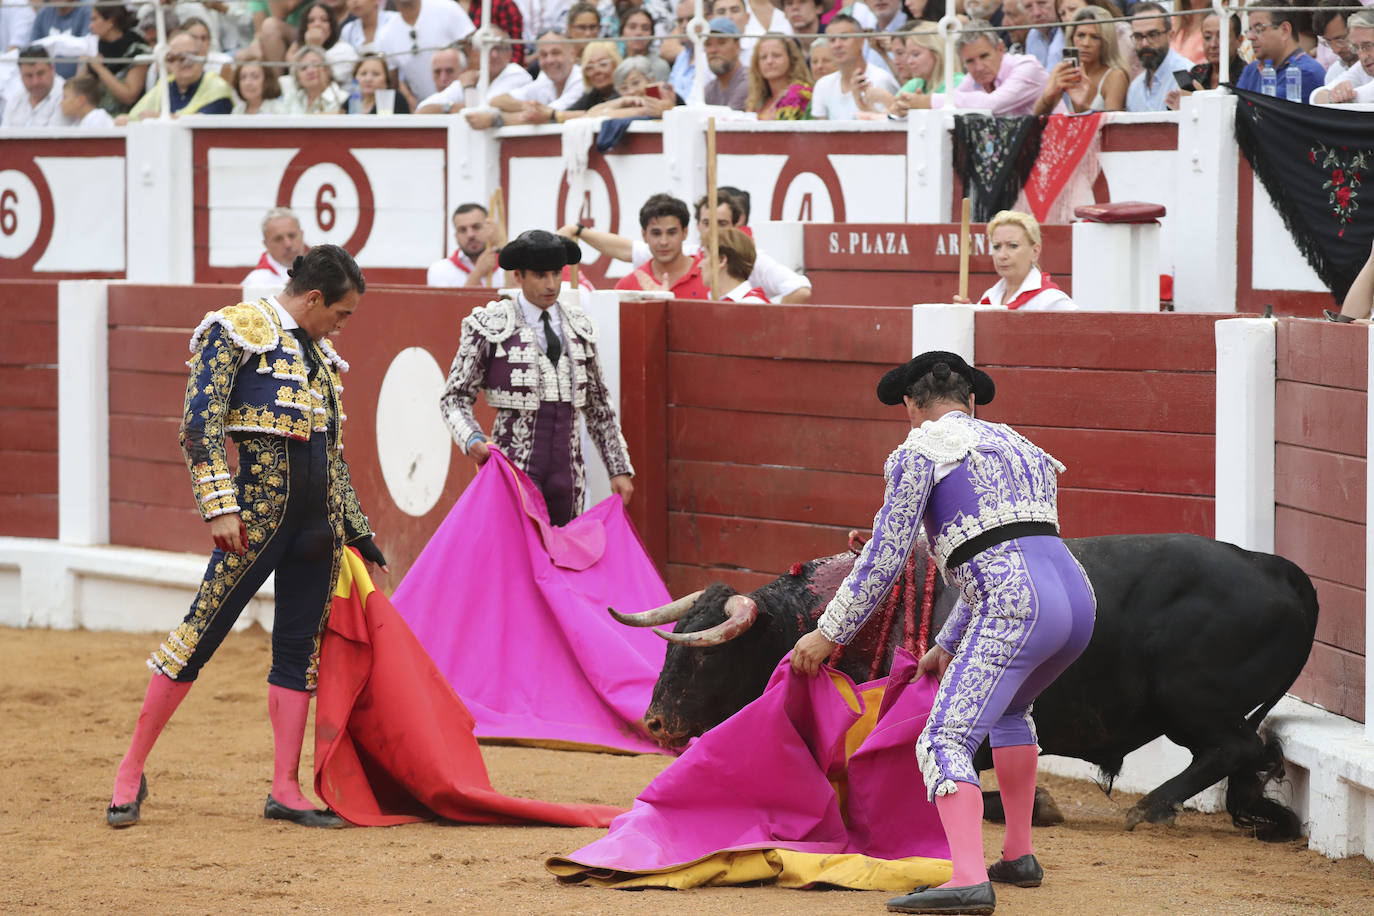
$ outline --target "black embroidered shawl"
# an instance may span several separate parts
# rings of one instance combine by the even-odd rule
[[[1012,208],[1038,157],[1043,119],[1033,116],[1005,117],[971,114],[956,115],[953,136],[954,167],[962,178],[966,194],[971,200],[972,221],[987,222],[999,211]]]

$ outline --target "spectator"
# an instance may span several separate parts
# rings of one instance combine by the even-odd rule
[[[706,12],[708,20],[713,21],[718,18],[726,18],[733,22],[738,29],[741,37],[741,66],[746,68],[750,65],[754,41],[752,37],[743,39],[752,20],[747,0],[705,0],[703,8],[710,7]]]
[[[399,26],[400,16],[395,11],[381,9],[378,0],[347,0],[346,8],[351,18],[342,24],[340,31],[340,39],[350,45],[360,55],[371,52],[382,54],[388,61],[389,68],[394,66],[392,55],[400,53],[409,47],[405,29]]]
[[[1014,24],[1023,26],[1028,23],[1019,0],[1007,0],[1003,2],[996,0],[966,0],[963,4],[963,18],[969,21],[982,19],[994,27],[1010,27]],[[1020,48],[1011,53],[1024,53],[1025,30],[1023,29],[1019,38],[1015,38],[1006,30],[998,32],[1009,52],[1017,44]]]
[[[1347,71],[1356,80],[1360,80],[1359,56],[1350,41],[1348,15],[1341,7],[1349,7],[1347,0],[1321,0],[1322,9],[1313,14],[1313,26],[1321,44],[1336,58],[1326,69],[1325,87],[1329,89],[1346,78]],[[1358,88],[1359,83],[1352,82],[1352,88]],[[1238,17],[1230,17],[1233,22],[1238,22]]]
[[[711,32],[705,43],[706,57],[713,77],[705,86],[705,104],[727,106],[735,110],[744,110],[749,90],[749,78],[746,66],[741,64],[741,52],[740,31],[733,20],[723,17],[716,17],[709,22]],[[744,0],[728,0],[732,3],[740,3]]]
[[[646,93],[651,85],[663,85],[654,82],[655,72],[652,64],[646,57],[634,56],[623,60],[612,73],[616,97],[594,106],[586,112],[591,117],[628,118],[641,117],[660,118],[665,110],[672,107],[676,101],[672,98],[652,97]]]
[[[639,9],[645,9],[653,19],[656,33],[666,33],[671,25],[673,8],[671,0],[603,0],[598,7],[601,26],[600,34],[604,37],[611,38],[619,36],[624,19],[631,13]]]
[[[1248,33],[1254,49],[1255,58],[1242,73],[1236,83],[1237,89],[1261,92],[1261,78],[1260,69],[1264,61],[1271,61],[1277,77],[1278,96],[1283,98],[1286,74],[1290,67],[1298,71],[1301,82],[1301,99],[1308,100],[1324,86],[1325,70],[1301,48],[1297,40],[1298,13],[1288,10],[1277,11],[1255,9],[1250,12]],[[1280,6],[1279,0],[1265,0],[1263,6]]]
[[[29,38],[29,42],[37,42],[53,33],[69,32],[73,37],[80,37],[89,34],[91,4],[76,2],[69,5],[49,6],[45,5],[38,8],[34,18]],[[56,74],[64,80],[76,75],[77,63],[61,63],[54,65],[49,63],[54,67]],[[60,102],[61,94],[60,89],[57,97]]]
[[[533,80],[528,71],[512,60],[513,46],[504,40],[491,46],[488,52],[489,66],[488,99],[492,99],[530,84]],[[469,69],[464,71],[446,88],[423,99],[418,106],[417,114],[436,114],[462,110],[465,102],[465,90],[477,87],[480,77],[480,70],[476,67],[475,54],[469,59]],[[502,40],[510,37],[503,29],[493,26],[494,33]]]
[[[905,0],[903,6],[909,17],[910,21],[936,23],[946,14],[946,5],[945,0]]]
[[[282,289],[288,281],[288,272],[297,257],[303,256],[310,248],[305,242],[298,217],[289,209],[277,207],[267,211],[261,223],[262,239],[264,249],[255,268],[245,276],[240,285],[246,288],[265,289]]]
[[[251,54],[260,55],[262,60],[274,62],[294,60],[300,46],[297,42],[307,5],[303,0],[253,0],[250,4],[257,25],[255,39],[246,50]]]
[[[808,51],[809,64],[813,78],[816,82],[826,76],[836,72],[838,68],[832,46],[828,38],[817,38],[811,44]]]
[[[554,112],[555,119],[560,122],[585,116],[588,111],[617,97],[614,78],[621,61],[616,44],[610,41],[598,41],[587,44],[583,50],[581,66],[584,88],[584,95],[564,110]]]
[[[451,0],[392,0],[400,20],[397,29],[409,39],[401,56],[387,59],[388,67],[399,70],[400,86],[412,107],[418,99],[427,98],[438,91],[431,73],[430,64],[436,48],[446,47],[466,39],[475,31],[474,24],[462,7]]]
[[[515,36],[524,37],[524,16],[516,0],[493,0],[492,23],[500,32],[503,37],[508,39]],[[506,60],[524,67],[524,43],[507,44]],[[473,22],[482,22],[482,0],[472,0],[467,13]],[[492,74],[497,72],[493,67]]]
[[[354,70],[351,78],[357,82],[359,93],[359,98],[356,112],[350,110],[351,114],[373,115],[378,113],[377,98],[378,90],[393,90],[393,114],[409,114],[410,109],[405,97],[398,89],[398,82],[394,71],[388,68],[382,58],[374,54],[366,54],[361,57]]]
[[[966,74],[949,94],[959,108],[991,110],[994,115],[1002,116],[1031,114],[1048,81],[1048,74],[1033,56],[1007,53],[1001,40],[986,21],[971,20],[961,33],[956,44]],[[910,93],[905,102],[910,109],[944,107],[945,94]]]
[[[0,53],[12,50],[18,50],[28,45],[31,37],[36,11],[31,1],[20,0],[20,2],[0,3]]]
[[[95,4],[91,9],[89,32],[97,38],[97,57],[82,57],[83,68],[97,79],[103,89],[100,107],[112,115],[124,114],[143,93],[147,79],[148,63],[133,63],[134,58],[152,54],[151,50],[138,33],[133,15],[121,2]]]
[[[335,83],[322,48],[307,45],[302,47],[294,57],[292,77],[295,90],[285,95],[284,112],[295,115],[316,114],[338,114],[345,110],[348,100],[348,93]]]
[[[747,0],[748,20],[742,31],[746,36],[761,36],[765,34],[791,34],[791,26],[781,7],[770,0]]]
[[[1217,14],[1212,13],[1204,17],[1202,29],[1205,61],[1191,68],[1190,73],[1194,86],[1199,89],[1215,89],[1219,86],[1220,30]],[[1229,71],[1231,79],[1237,78],[1247,64],[1237,53],[1241,40],[1240,19],[1236,16],[1227,16],[1231,31],[1230,47],[1232,54]],[[1175,87],[1166,97],[1166,105],[1171,110],[1177,110],[1182,96],[1192,94]]]
[[[653,53],[654,20],[647,10],[640,8],[629,11],[621,21],[619,36],[622,40],[620,44],[622,57],[641,56],[658,56]]]
[[[102,87],[95,77],[82,73],[65,82],[60,106],[62,116],[66,123],[80,128],[93,129],[113,128],[114,124],[113,120],[108,112],[98,107],[103,95]]]
[[[689,98],[695,75],[694,45],[686,36],[686,26],[694,16],[695,0],[680,0],[676,12],[673,32],[662,42],[660,52],[663,59],[671,61],[669,81],[679,99],[684,100]]]
[[[358,52],[351,44],[341,39],[340,27],[333,8],[323,0],[314,0],[305,6],[301,19],[301,30],[297,42],[293,43],[283,60],[291,60],[302,45],[313,45],[324,49],[335,83],[344,84],[351,80],[354,68],[359,58]]]
[[[193,17],[183,18],[179,31],[187,33],[195,40],[194,53],[202,59],[202,63],[209,66],[213,72],[219,72],[232,63],[232,59],[221,51],[215,42],[215,34],[204,19]]]
[[[867,30],[873,31],[898,32],[907,22],[909,18],[900,0],[864,0],[864,4],[856,4],[856,8],[861,5],[866,7],[874,21],[872,26],[865,25]]]
[[[1000,34],[1007,52],[1018,55],[1024,54],[1029,38],[1029,19],[1024,10],[1024,0],[1004,0],[1000,10],[1001,14],[1000,24],[1005,28]],[[989,19],[990,24],[995,26],[1000,23]]]
[[[469,124],[476,129],[485,129],[505,123],[549,123],[555,121],[555,112],[566,110],[584,94],[581,68],[573,63],[572,46],[562,42],[562,32],[550,31],[540,37],[537,47],[540,74],[531,83],[490,99],[488,103],[495,111],[474,109],[464,112]]]
[[[1090,111],[1118,111],[1124,109],[1129,80],[1117,42],[1117,33],[1112,23],[1103,21],[1111,18],[1107,10],[1094,6],[1085,6],[1075,13],[1074,26],[1069,29],[1068,40],[1079,53],[1078,61],[1061,60],[1052,68],[1045,91],[1036,104],[1035,113],[1042,115],[1052,113],[1080,113]]]
[[[748,278],[751,286],[759,288],[769,300],[789,304],[802,304],[810,300],[811,282],[803,275],[791,270],[761,249],[756,248],[754,268]],[[734,229],[750,234],[748,223],[750,209],[748,193],[734,187],[722,186],[718,188],[717,225],[719,230]],[[704,238],[709,230],[707,215],[709,200],[704,195],[696,204],[697,226],[699,237]],[[633,262],[648,261],[649,251],[636,243]],[[689,254],[697,253],[689,248]]]
[[[701,274],[699,259],[690,256],[683,250],[687,239],[688,211],[684,202],[666,194],[655,194],[649,198],[641,208],[639,216],[643,240],[650,248],[651,260],[621,279],[614,287],[619,290],[669,290],[676,298],[707,299],[709,294]]]
[[[1204,15],[1200,11],[1211,9],[1210,0],[1175,0],[1174,33],[1169,44],[1175,51],[1195,65],[1202,63],[1205,59],[1204,40],[1202,34]]]
[[[28,127],[41,128],[64,125],[61,105],[65,80],[56,74],[47,50],[40,46],[32,45],[20,50],[19,55],[23,59],[18,67],[23,91],[13,91],[6,101],[3,119],[0,123],[5,127]]]
[[[568,11],[566,31],[569,38],[588,41],[598,38],[601,34],[601,17],[595,4],[588,2],[577,2]]]
[[[203,62],[196,52],[198,41],[187,32],[179,32],[169,39],[165,59],[170,73],[160,80],[134,105],[127,116],[130,121],[158,117],[161,111],[161,89],[164,84],[168,86],[169,113],[173,115],[186,114],[231,114],[233,103],[233,91],[228,82],[215,73],[205,71]]]
[[[487,209],[478,203],[464,203],[455,210],[452,219],[457,247],[452,255],[433,264],[428,268],[426,285],[432,287],[456,288],[464,287],[501,286],[504,282],[504,273],[498,266],[499,251],[491,243],[492,226],[489,220]]]
[[[893,114],[903,114],[909,109],[912,95],[947,92],[944,82],[944,42],[938,34],[938,27],[933,23],[922,21],[908,33],[905,42],[908,55],[908,67],[911,77],[901,88],[894,102]]]
[[[757,113],[759,120],[802,120],[810,118],[811,75],[800,47],[790,39],[779,35],[768,35],[758,41],[749,70],[748,94],[744,109]]]
[[[1171,19],[1164,7],[1153,0],[1146,0],[1132,7],[1132,42],[1143,69],[1131,82],[1127,95],[1126,110],[1134,112],[1166,110],[1168,93],[1178,85],[1172,74],[1179,70],[1190,71],[1193,64],[1170,47],[1173,32]]]
[[[158,41],[156,9],[151,3],[140,8],[138,15],[137,30],[149,47],[155,47]],[[167,37],[170,38],[178,28],[180,23],[175,7],[163,6],[163,21]]]
[[[804,53],[809,52],[811,46],[816,39],[808,36],[825,32],[825,24],[821,22],[821,17],[827,8],[824,0],[784,0],[782,8],[793,33],[797,36],[794,40],[799,43]]]
[[[1350,14],[1348,30],[1350,46],[1356,50],[1358,55],[1357,62],[1344,71],[1343,78],[1334,85],[1314,91],[1310,99],[1313,103],[1332,103],[1367,102],[1374,101],[1374,11],[1364,10]]]
[[[1077,306],[1057,285],[1049,274],[1042,274],[1037,265],[1042,249],[1040,226],[1033,217],[1023,212],[1003,210],[996,214],[987,226],[989,244],[999,281],[982,295],[980,304],[1027,310],[1076,310]]]
[[[241,60],[233,72],[232,85],[237,97],[232,114],[282,114],[284,105],[282,98],[282,91],[275,69],[267,67],[259,60]]]
[[[431,59],[431,75],[436,87],[436,92],[441,92],[454,82],[464,68],[464,56],[457,46],[450,46],[436,51]]]
[[[718,257],[715,266],[709,265],[709,258],[703,258],[704,275],[715,298],[720,301],[759,304],[768,304],[769,300],[758,287],[752,287],[748,278],[754,270],[756,251],[753,241],[747,234],[737,229],[718,230],[717,249]],[[707,242],[703,238],[703,253],[707,251]]]
[[[1025,42],[1025,53],[1035,58],[1047,71],[1060,64],[1065,43],[1065,35],[1062,29],[1057,26],[1046,25],[1056,21],[1058,15],[1054,0],[1023,0],[1023,8],[1026,16],[1033,27],[1029,30]]]
[[[861,30],[854,17],[839,13],[829,21],[826,34],[837,66],[837,71],[818,78],[813,88],[812,103],[812,117],[818,119],[842,120],[857,118],[861,112],[877,112],[879,105],[896,94],[899,88],[893,76],[886,70],[868,65],[863,53],[867,39],[855,37]]]

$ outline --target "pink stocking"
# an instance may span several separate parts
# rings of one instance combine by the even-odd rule
[[[194,682],[178,682],[161,674],[154,674],[150,680],[128,751],[118,767],[111,804],[120,805],[132,803],[137,796],[146,760],[162,730],[190,689]]]
[[[994,748],[992,754],[1005,814],[1005,835],[1002,853],[1003,859],[1009,862],[1033,852],[1031,824],[1036,786],[1038,747],[1032,744]]]
[[[299,810],[312,809],[316,807],[303,795],[299,784],[298,771],[309,709],[310,693],[269,684],[269,711],[274,737],[274,769],[271,794],[276,801],[289,808]]]
[[[983,803],[980,787],[969,783],[958,782],[956,791],[950,794],[936,796],[935,802],[951,851],[953,874],[944,887],[959,887],[981,884],[989,881],[984,862],[982,836]]]

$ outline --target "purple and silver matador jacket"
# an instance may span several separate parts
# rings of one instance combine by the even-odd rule
[[[886,491],[883,505],[874,519],[872,537],[817,624],[820,631],[831,640],[845,645],[853,638],[889,591],[914,545],[923,521],[935,555],[943,568],[954,549],[985,531],[1016,522],[1043,522],[1057,526],[1057,476],[1065,466],[1006,425],[988,423],[953,410],[939,419],[914,429],[885,462]],[[938,643],[952,653],[957,649],[975,606],[959,571],[946,570],[965,593],[936,639]]]
[[[483,432],[472,414],[478,390],[497,411],[490,439],[520,468],[530,473],[533,456],[554,453],[569,456],[573,514],[580,512],[585,491],[585,466],[576,416],[581,415],[611,477],[634,473],[613,405],[601,371],[595,326],[581,308],[561,302],[551,307],[559,311],[566,349],[556,368],[535,341],[538,330],[528,325],[517,300],[500,299],[474,310],[461,324],[461,339],[441,401],[443,415],[457,443],[466,453],[469,441]],[[572,422],[536,423],[545,405],[570,407]],[[567,440],[554,443],[543,441],[552,435]],[[554,414],[544,409],[546,419]]]

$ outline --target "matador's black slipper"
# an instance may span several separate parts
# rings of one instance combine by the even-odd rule
[[[140,820],[140,810],[142,801],[146,799],[148,793],[146,775],[141,775],[140,784],[136,799],[132,802],[120,805],[110,804],[107,808],[107,824],[114,828],[126,828],[137,824]]]
[[[264,808],[264,818],[285,820],[301,826],[323,828],[341,828],[347,824],[343,819],[330,810],[310,809],[294,809],[281,804],[269,793]]]
[[[985,916],[994,912],[996,900],[991,881],[976,885],[950,888],[922,886],[907,895],[889,900],[886,909],[894,912],[931,914],[975,914]]]

